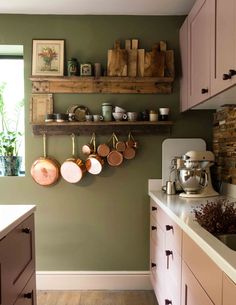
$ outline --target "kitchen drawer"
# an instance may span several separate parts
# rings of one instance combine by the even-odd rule
[[[236,284],[224,274],[223,275],[223,305],[232,305],[232,301],[233,299],[235,303],[236,297]]]
[[[165,239],[165,247],[168,248],[174,249],[180,254],[181,254],[182,242],[182,231],[178,225],[161,209],[159,208],[157,215],[157,222],[161,228],[165,233],[166,238]]]
[[[35,290],[36,284],[35,275],[33,275],[28,282],[23,290],[18,296],[16,301],[14,305],[36,305],[36,288]]]
[[[181,304],[184,305],[214,305],[213,303],[201,286],[191,271],[185,263],[183,261],[182,268],[182,283]]]
[[[183,233],[183,259],[195,276],[200,283],[204,288],[207,293],[212,300],[215,305],[220,305],[222,298],[222,272],[216,265],[209,257],[208,255],[203,252],[200,248],[187,234]]]
[[[1,278],[3,279],[1,285],[2,305],[6,305],[13,304],[20,292],[24,287],[33,273],[35,272],[34,233],[34,215],[32,215],[28,218],[9,233],[5,238],[1,240],[1,247],[2,251],[1,256]]]
[[[150,199],[150,218],[154,220],[153,221],[157,223],[157,215],[160,209],[160,207],[155,203],[153,199]]]

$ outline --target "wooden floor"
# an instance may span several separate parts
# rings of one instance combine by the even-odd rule
[[[158,304],[154,295],[153,291],[38,291],[37,296],[37,305],[156,305]]]

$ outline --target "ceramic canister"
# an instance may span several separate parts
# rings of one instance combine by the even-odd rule
[[[112,121],[112,104],[108,103],[103,103],[102,106],[102,115],[104,119],[104,121]]]

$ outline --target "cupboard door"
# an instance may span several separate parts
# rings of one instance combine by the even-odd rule
[[[190,238],[187,234],[183,233],[183,250],[182,257],[184,261],[200,283],[210,297],[213,301],[215,305],[221,305],[222,293],[222,272],[219,268],[203,250]]]
[[[186,18],[183,24],[180,29],[179,36],[180,51],[181,59],[181,64],[180,83],[180,111],[184,111],[188,109],[188,18]]]
[[[223,305],[232,305],[232,301],[234,300],[235,302],[236,298],[236,284],[231,280],[224,274],[223,279]]]
[[[212,4],[214,0],[198,0],[195,4],[188,17],[188,50],[189,54],[188,61],[189,92],[189,101],[188,106],[190,108],[196,105],[209,98],[211,89],[210,86],[210,71],[211,35],[211,18],[208,17],[212,15],[211,14]]]
[[[214,305],[206,293],[196,279],[190,270],[185,264],[183,261],[182,266],[182,294],[181,299],[182,299],[181,303],[184,305]]]
[[[227,0],[227,5],[225,0],[215,0],[216,5],[215,5],[213,18],[212,23],[212,50],[211,54],[212,58],[212,94],[216,94],[233,85],[236,83],[236,76],[232,76],[230,79],[230,70],[236,70],[236,41],[234,38],[236,34],[236,4],[235,0]]]

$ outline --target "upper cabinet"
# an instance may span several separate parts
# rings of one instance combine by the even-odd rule
[[[216,94],[228,88],[236,83],[236,76],[234,76],[236,73],[236,34],[236,0],[227,0],[227,4],[225,0],[216,0],[214,8],[212,15],[213,16],[211,42],[212,46],[211,50],[211,62],[212,68],[211,81],[212,95]]]
[[[191,11],[185,21],[180,30],[180,46],[182,67],[181,88],[181,92],[180,96],[181,102],[181,112],[190,109],[200,104],[204,108],[217,108],[220,104],[216,102],[214,107],[214,100],[220,100],[217,98],[210,99],[223,91],[236,84],[236,79],[236,4],[235,0],[230,0],[226,2],[223,0],[197,0]],[[209,99],[213,102],[207,104],[205,101]],[[227,103],[226,100],[222,98],[222,103]],[[210,107],[205,106],[210,104]]]
[[[191,107],[197,104],[210,97],[210,32],[210,23],[211,21],[209,17],[211,6],[210,8],[211,0],[202,0],[197,2],[193,9],[191,11],[188,17],[188,50],[189,54],[188,59],[189,90],[189,100],[188,107],[192,108]]]

